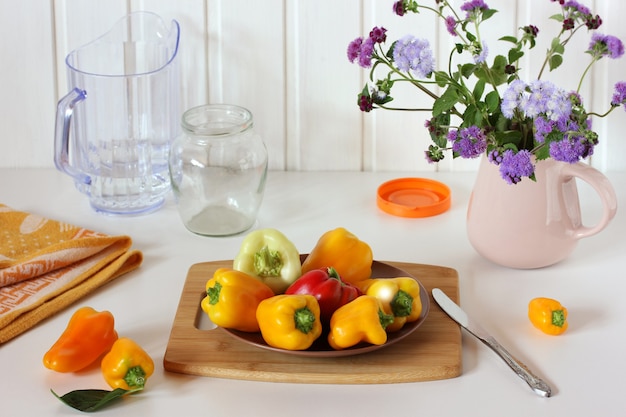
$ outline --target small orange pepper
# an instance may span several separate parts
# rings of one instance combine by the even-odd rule
[[[558,301],[550,298],[540,297],[530,300],[528,308],[528,316],[531,322],[536,328],[549,335],[559,335],[565,332],[568,327],[567,317],[568,313],[567,309],[561,305]]]
[[[151,357],[133,340],[125,337],[120,337],[113,345],[111,349],[103,358],[101,362],[101,370],[104,378],[109,385],[115,389],[119,388],[127,390],[138,390],[143,389],[147,379],[154,373],[154,363]]]
[[[43,363],[49,369],[59,372],[75,372],[85,368],[94,362],[102,355],[108,351],[119,336],[114,328],[114,317],[110,312],[106,311],[99,312],[90,307],[81,307],[73,314],[65,330],[49,350],[44,354]]]
[[[370,278],[373,259],[373,253],[371,248],[366,242],[362,241],[355,235],[344,228],[340,227],[325,233],[321,236],[311,252],[302,263],[302,274],[312,270],[323,268],[333,267],[338,273],[344,281],[352,284]]]

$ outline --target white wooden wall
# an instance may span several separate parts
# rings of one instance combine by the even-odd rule
[[[270,168],[277,170],[357,170],[374,171],[474,170],[477,161],[453,160],[449,158],[435,167],[424,162],[423,152],[429,143],[423,124],[427,114],[388,112],[361,113],[356,105],[356,96],[364,84],[366,73],[347,61],[345,51],[349,41],[368,32],[375,25],[386,27],[391,40],[408,33],[430,39],[437,51],[438,63],[446,60],[451,39],[430,14],[400,18],[391,13],[391,0],[0,0],[0,167],[52,167],[54,116],[57,100],[67,92],[64,57],[70,51],[102,34],[130,10],[149,10],[181,23],[182,100],[184,108],[206,103],[227,102],[247,107],[254,113],[257,130],[263,135],[270,152]],[[546,18],[559,7],[548,0],[486,0],[490,7],[498,9],[497,24],[487,33],[491,57],[505,50],[496,44],[495,38],[516,33],[516,28],[530,23],[539,26],[541,43],[525,63],[524,71],[530,77],[537,74],[537,63],[558,25]],[[626,114],[620,109],[607,118],[595,122],[602,141],[590,163],[603,170],[626,170]],[[616,81],[626,80],[626,58],[616,61],[601,61],[582,90],[588,106],[604,111]],[[613,0],[580,0],[604,19],[600,32],[617,36],[626,42],[626,2]],[[588,58],[582,52],[588,44],[589,34],[581,30],[575,44],[569,46],[566,65],[555,78],[565,87],[573,89]],[[430,104],[412,91],[397,96],[407,96],[416,103]],[[422,0],[433,5],[435,0]]]

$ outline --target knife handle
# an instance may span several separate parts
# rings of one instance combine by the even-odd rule
[[[551,388],[546,382],[532,373],[527,367],[527,366],[510,354],[495,338],[490,336],[480,339],[501,357],[514,372],[521,378],[539,395],[545,397],[551,397]]]

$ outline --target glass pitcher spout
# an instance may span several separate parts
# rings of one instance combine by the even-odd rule
[[[107,32],[96,39],[76,49],[67,55],[66,62],[69,69],[77,72],[94,75],[109,76],[123,76],[142,75],[160,71],[175,59],[179,48],[180,32],[180,26],[176,20],[172,20],[169,26],[160,16],[152,12],[138,11],[129,14],[120,20]]]

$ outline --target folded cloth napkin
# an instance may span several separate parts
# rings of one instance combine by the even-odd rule
[[[106,283],[138,267],[143,259],[142,252],[131,249],[132,241],[129,236],[110,236],[65,223],[45,218],[38,215],[14,210],[0,203],[0,344],[17,336]]]

